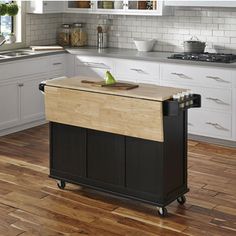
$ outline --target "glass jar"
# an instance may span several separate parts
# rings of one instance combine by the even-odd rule
[[[71,46],[74,47],[86,46],[87,44],[87,33],[84,31],[82,23],[74,23],[71,29]]]
[[[69,46],[70,44],[70,25],[68,24],[62,24],[60,30],[59,28],[58,37],[58,44],[62,46]]]

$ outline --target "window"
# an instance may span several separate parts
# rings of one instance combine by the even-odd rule
[[[25,19],[25,15],[26,1],[18,0],[13,0],[15,1],[9,0],[0,0],[0,2],[8,3],[12,2],[16,2],[18,4],[19,10],[18,14],[17,15],[13,17],[9,16],[0,16],[0,32],[2,32],[5,37],[11,33],[14,33],[16,37],[16,43],[9,43],[8,41],[3,45],[0,46],[0,51],[3,50],[8,50],[20,48],[25,47],[25,28],[26,24]]]
[[[0,18],[0,32],[3,33],[4,36],[6,36],[11,33],[13,33],[14,28],[13,24],[14,21],[12,16],[7,16],[7,15],[5,16],[0,16],[1,20]],[[8,3],[13,1],[8,0],[4,0],[0,2]]]

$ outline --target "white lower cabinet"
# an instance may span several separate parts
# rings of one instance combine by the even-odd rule
[[[234,86],[235,80],[233,71],[229,69],[224,69],[193,66],[187,66],[171,64],[161,64],[161,85],[165,86],[185,88],[201,95],[202,101],[202,107],[197,109],[189,109],[188,129],[190,134],[198,135],[220,139],[235,141],[236,139],[236,118],[235,114],[236,110],[236,98]]]
[[[158,84],[160,83],[159,70],[159,64],[157,63],[143,61],[137,60],[117,59],[115,59],[115,74],[118,80],[131,81],[129,82],[145,83]]]
[[[201,109],[202,110],[193,109],[189,111],[189,119],[188,124],[189,132],[193,134],[201,135],[215,138],[232,140],[232,120],[231,113],[218,112]]]
[[[5,129],[10,127],[18,123],[20,118],[19,99],[19,90],[18,83],[16,82],[13,82],[9,83],[4,83],[0,84],[0,129]]]
[[[90,56],[76,56],[75,59],[75,75],[85,77],[95,78],[99,78],[103,79],[105,75],[106,71],[111,71],[109,72],[114,73],[114,68],[113,61],[111,58],[107,58]]]
[[[40,82],[48,78],[42,77],[40,78],[36,78],[29,80],[20,83],[21,87],[20,88],[20,108],[21,112],[20,113],[21,121],[24,122],[32,121],[42,119],[44,118],[44,99],[43,94],[39,91],[38,87]]]
[[[45,56],[37,58],[8,62],[10,63],[1,63],[0,66],[1,75],[0,80],[0,135],[2,135],[21,130],[45,122],[44,107],[44,99],[43,94],[39,91],[38,86],[41,81],[65,75],[65,60],[64,55]]]

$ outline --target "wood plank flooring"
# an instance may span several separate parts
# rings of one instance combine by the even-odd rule
[[[189,183],[190,191],[187,195],[187,202],[184,206],[180,206],[175,202],[168,206],[169,215],[165,218],[160,218],[155,207],[126,199],[118,198],[74,185],[68,184],[65,190],[58,190],[54,180],[48,178],[48,126],[44,125],[0,138],[0,236],[13,236],[17,235],[26,236],[83,235],[101,236],[112,235],[150,236],[209,235],[219,236],[236,235],[236,149],[217,146],[193,141],[189,141]]]

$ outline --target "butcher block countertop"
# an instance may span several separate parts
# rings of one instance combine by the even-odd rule
[[[76,77],[70,78],[62,77],[57,79],[49,80],[46,83],[47,86],[76,90],[85,91],[104,94],[120,96],[134,98],[143,99],[162,102],[163,101],[170,99],[173,95],[187,90],[181,89],[161,86],[145,84],[139,84],[139,86],[140,87],[129,90],[118,90],[110,88],[104,87],[98,87],[90,84],[86,84],[81,82],[83,80],[98,81],[102,81],[94,78],[82,77]]]

